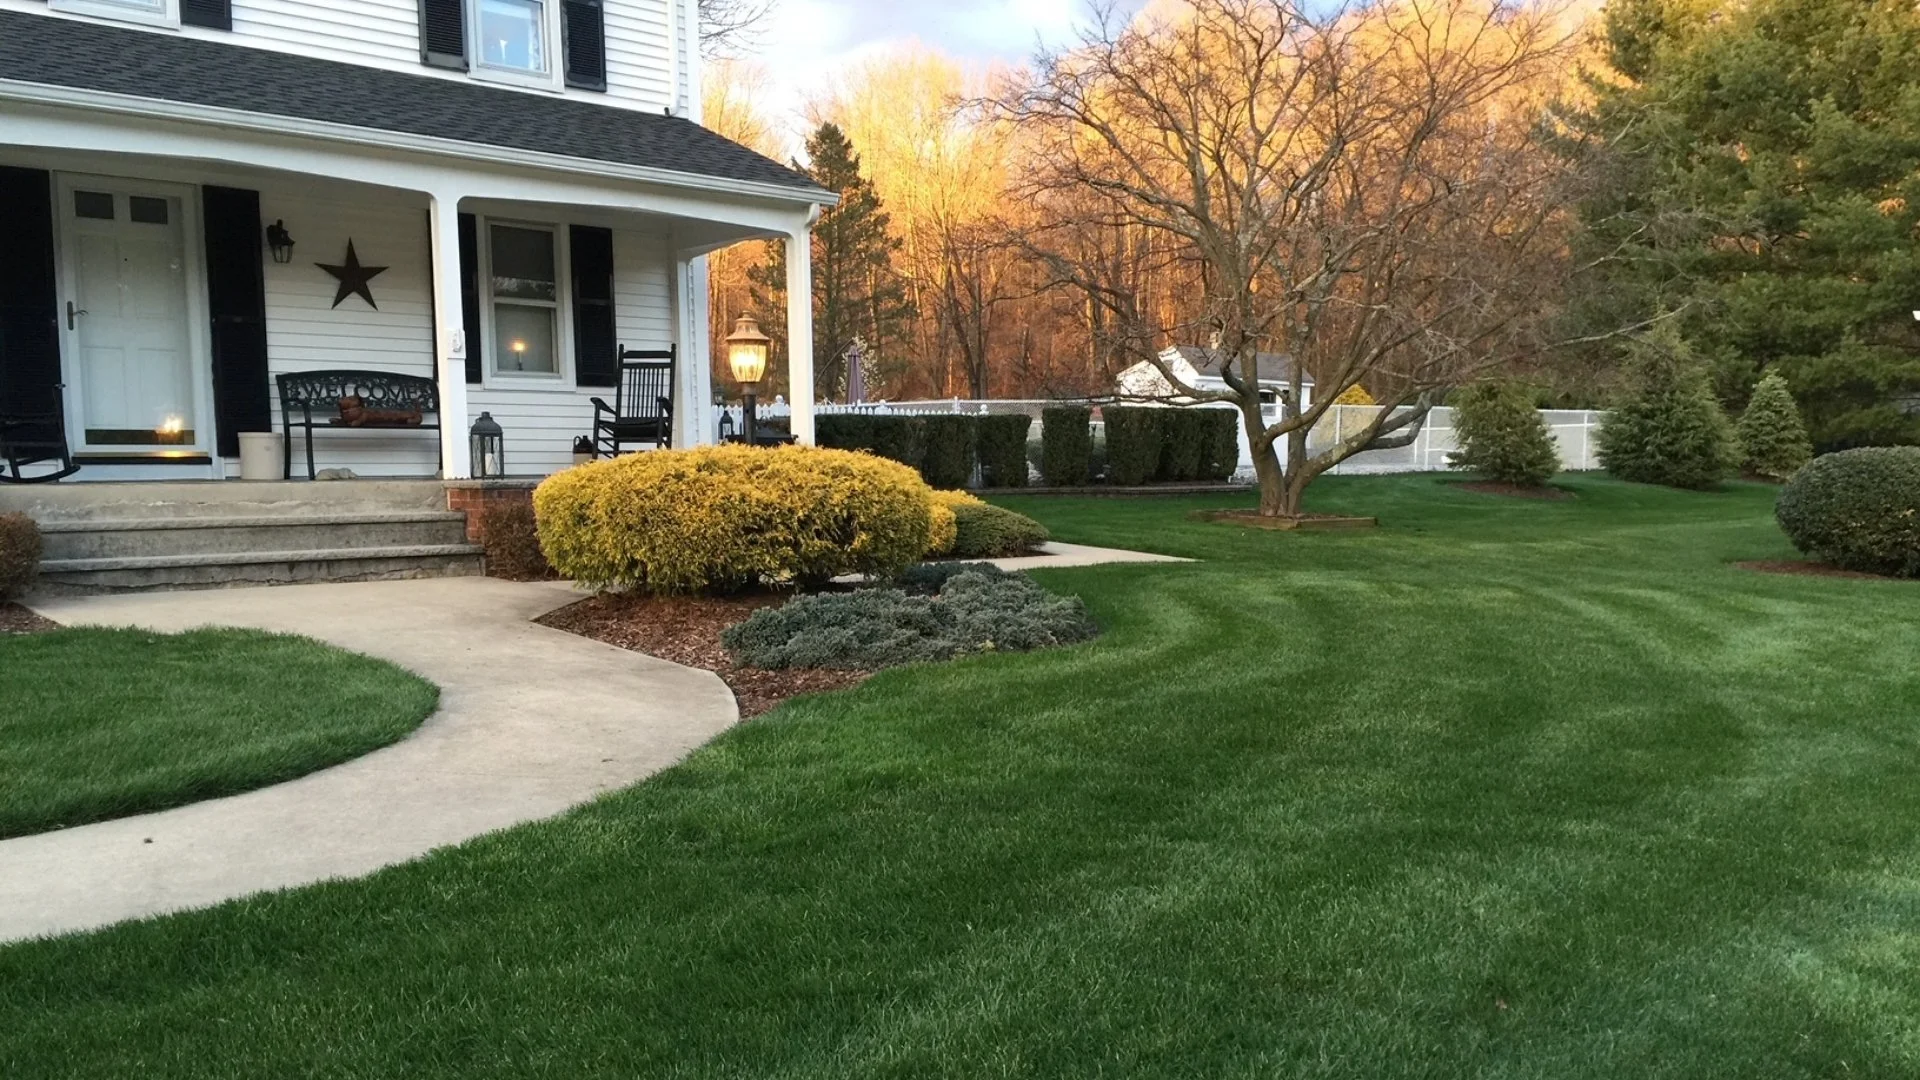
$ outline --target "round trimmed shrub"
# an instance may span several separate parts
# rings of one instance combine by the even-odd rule
[[[1046,542],[1050,535],[1045,527],[1030,517],[974,499],[970,502],[951,503],[955,515],[956,535],[949,554],[960,559],[998,558],[1023,554]]]
[[[643,452],[575,467],[548,478],[535,491],[534,502],[541,546],[555,571],[584,585],[675,592],[733,589],[756,583],[819,582],[844,574],[894,575],[928,551],[932,519],[930,491],[911,467],[869,454],[802,446],[774,448],[722,446]]]
[[[952,552],[957,536],[957,526],[954,506],[961,501],[979,501],[965,492],[933,490],[930,494],[930,528],[927,555],[931,557],[944,556]]]
[[[1834,566],[1853,571],[1907,577],[1920,576],[1920,447],[1862,447],[1817,457],[1800,469],[1784,487],[1776,505],[1776,519],[1798,550]]]

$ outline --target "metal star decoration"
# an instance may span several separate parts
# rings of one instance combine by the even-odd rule
[[[366,300],[370,307],[377,308],[369,288],[370,280],[389,268],[385,266],[363,266],[359,261],[352,241],[349,238],[344,265],[318,263],[314,264],[336,278],[339,284],[332,306],[336,308],[348,297],[356,294]]]

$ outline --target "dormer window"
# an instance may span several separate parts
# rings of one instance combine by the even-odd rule
[[[545,76],[550,70],[547,55],[547,0],[475,0],[476,60],[484,68],[526,75]]]

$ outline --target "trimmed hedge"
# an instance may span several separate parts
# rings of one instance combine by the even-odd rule
[[[979,416],[976,421],[976,444],[984,485],[990,487],[1026,487],[1028,478],[1026,446],[1032,417],[1022,414],[994,414]]]
[[[31,588],[38,576],[43,547],[41,534],[36,523],[24,513],[0,513],[0,599],[19,595]]]
[[[1165,408],[1149,406],[1126,406],[1110,405],[1103,408],[1106,433],[1107,483],[1118,486],[1134,486],[1148,482],[1158,475],[1163,442]]]
[[[974,479],[976,416],[950,414],[931,414],[918,417],[922,427],[924,454],[919,464],[922,477],[932,488],[953,489],[968,487]]]
[[[1091,408],[1084,406],[1050,406],[1042,410],[1042,450],[1040,470],[1046,485],[1061,487],[1077,487],[1087,483],[1091,474],[1092,451]]]
[[[1192,482],[1200,476],[1202,460],[1206,453],[1206,412],[1217,411],[1183,407],[1162,410],[1162,446],[1156,479],[1171,482]]]
[[[906,464],[919,470],[925,454],[923,425],[919,416],[858,414],[823,414],[816,417],[816,443],[822,447],[863,451]]]
[[[1776,521],[1798,549],[1822,561],[1847,570],[1904,577],[1920,577],[1920,447],[1871,447],[1848,450],[1814,458],[1789,479],[1776,504]]]
[[[765,669],[821,668],[869,671],[911,662],[943,660],[966,654],[993,651],[1023,651],[1087,640],[1098,633],[1079,598],[1054,596],[1023,575],[991,574],[963,571],[944,577],[935,596],[913,595],[898,589],[863,589],[855,592],[801,596],[777,608],[762,609],[722,633],[722,642],[736,663]]]
[[[1197,478],[1205,481],[1222,482],[1230,480],[1239,467],[1239,432],[1240,416],[1237,410],[1226,408],[1203,408],[1191,410],[1201,419],[1202,454]]]
[[[872,455],[825,448],[720,446],[633,454],[574,467],[548,478],[535,491],[534,502],[541,546],[554,570],[584,586],[635,588],[671,592],[736,588],[758,582],[816,582],[851,573],[891,576],[924,556],[930,544],[931,492],[910,467]]]

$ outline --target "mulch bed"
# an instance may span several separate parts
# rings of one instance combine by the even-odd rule
[[[0,601],[0,635],[22,634],[47,631],[59,628],[59,624],[38,615],[22,605]]]
[[[536,619],[541,624],[692,667],[713,671],[733,690],[743,718],[761,715],[791,697],[853,686],[866,679],[871,672],[810,669],[766,670],[733,665],[720,642],[721,631],[745,619],[760,608],[779,605],[792,597],[790,592],[768,592],[729,597],[658,597],[633,594],[606,594],[588,598]]]
[[[1733,563],[1737,568],[1758,572],[1804,576],[1842,578],[1884,581],[1901,581],[1912,580],[1843,569],[1812,561],[1792,560],[1758,560]]]
[[[1456,485],[1463,490],[1516,498],[1544,500],[1564,500],[1574,498],[1573,493],[1559,488],[1548,486],[1528,486],[1496,482],[1465,482]]]

